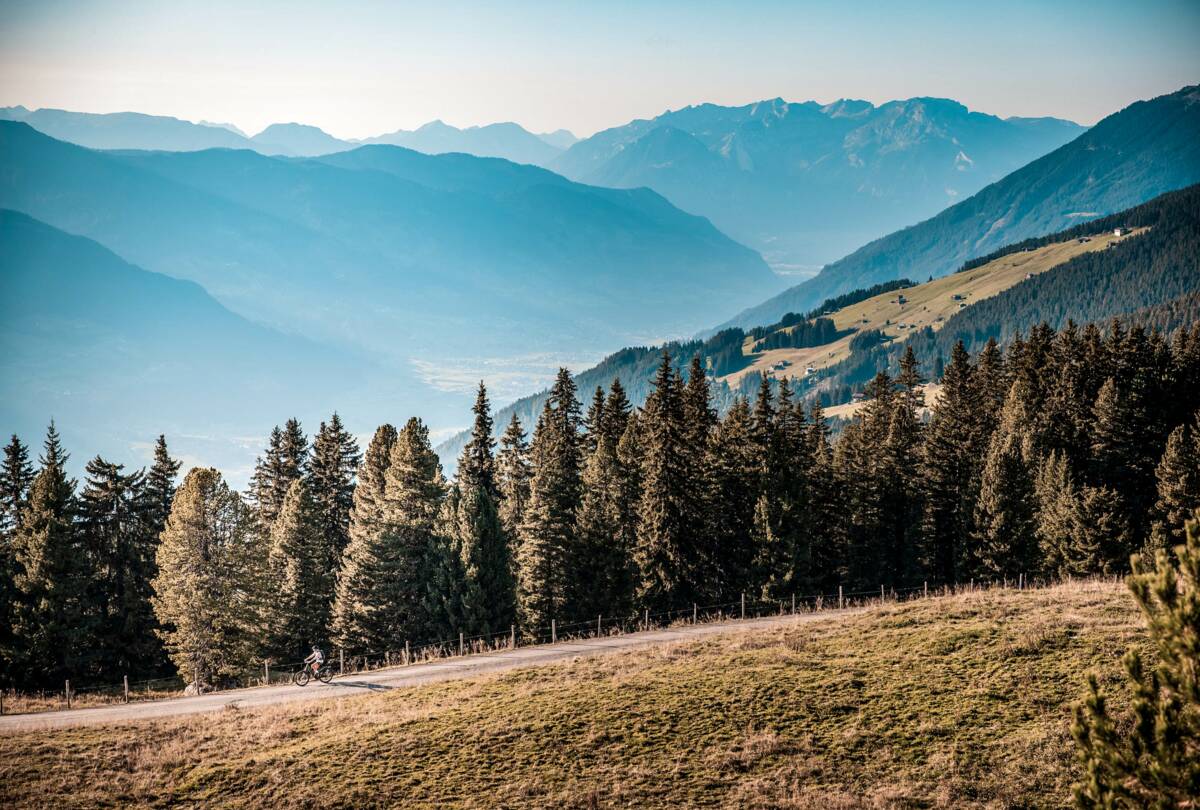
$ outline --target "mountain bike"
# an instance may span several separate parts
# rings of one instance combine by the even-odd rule
[[[310,666],[306,665],[292,675],[292,679],[295,684],[302,687],[307,686],[310,681],[314,676],[323,683],[327,684],[332,680],[334,673],[328,664],[322,665],[315,674]]]

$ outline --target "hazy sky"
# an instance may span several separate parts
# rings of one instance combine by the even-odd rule
[[[792,101],[861,98],[877,102],[920,95],[953,97],[978,110],[1003,115],[1056,115],[1089,124],[1134,101],[1200,81],[1200,0],[873,3],[859,2],[565,2],[423,3],[184,0],[88,2],[0,0],[0,104],[105,112],[130,110],[233,123],[253,134],[272,121],[313,123],[340,137],[360,137],[418,125],[437,117],[459,126],[512,120],[538,132],[567,126],[579,135],[701,101],[736,104],[780,96]]]

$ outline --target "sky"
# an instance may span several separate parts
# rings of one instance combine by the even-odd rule
[[[565,127],[580,135],[696,103],[742,104],[776,96],[792,101],[862,98],[876,103],[915,96],[949,96],[976,110],[1004,116],[1058,116],[1089,125],[1132,102],[1200,81],[1200,0],[989,2],[651,2],[426,2],[422,3],[186,0],[153,3],[142,0],[0,0],[0,104],[97,112],[134,111],[234,124],[251,134],[274,122],[301,121],[344,138],[365,137],[440,119],[459,127],[511,120],[539,133]]]

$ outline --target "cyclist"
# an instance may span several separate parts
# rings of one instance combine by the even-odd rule
[[[319,646],[314,644],[310,655],[304,659],[304,664],[310,665],[314,674],[318,673],[324,661],[324,655]]]

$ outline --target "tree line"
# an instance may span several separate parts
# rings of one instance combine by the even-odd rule
[[[876,374],[860,411],[835,440],[818,398],[799,399],[786,380],[761,379],[753,398],[740,397],[719,417],[700,357],[683,370],[664,352],[643,408],[633,408],[619,381],[594,391],[585,409],[570,373],[561,369],[530,434],[515,416],[497,440],[486,390],[478,388],[472,432],[448,481],[421,420],[378,427],[363,454],[336,416],[310,442],[294,419],[273,431],[245,495],[232,490],[215,469],[193,468],[174,491],[176,469],[161,439],[151,470],[129,474],[102,458],[92,461],[81,492],[63,471],[66,458],[52,425],[36,474],[14,436],[2,470],[4,549],[3,606],[12,629],[2,642],[7,678],[24,686],[161,665],[164,655],[188,681],[227,683],[265,658],[291,662],[314,643],[339,645],[350,654],[403,649],[403,643],[536,629],[550,625],[732,601],[884,586],[1124,572],[1131,552],[1175,546],[1185,516],[1200,505],[1200,325],[1172,338],[1114,321],[1106,329],[1038,326],[1003,349],[992,340],[973,357],[960,342],[945,365],[939,397],[927,405],[922,370],[911,350],[902,357],[898,375]]]

